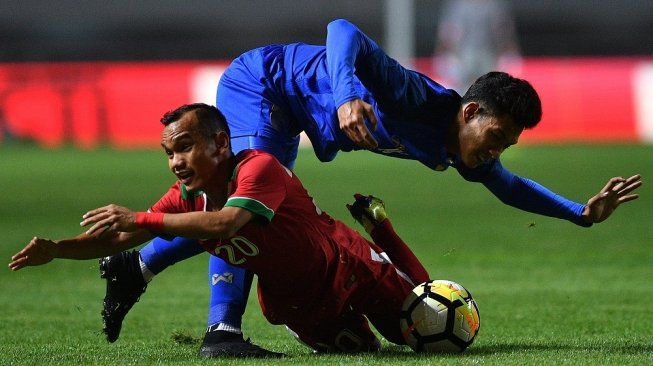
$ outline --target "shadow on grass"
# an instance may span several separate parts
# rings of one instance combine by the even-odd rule
[[[481,345],[471,348],[464,353],[467,355],[486,355],[510,353],[535,352],[561,351],[576,352],[594,352],[620,354],[650,354],[653,350],[653,343],[649,344],[639,343],[603,343],[581,344],[544,344],[540,343],[524,344],[526,343],[518,344],[504,343],[506,344],[497,344]]]
[[[466,358],[471,357],[500,355],[522,353],[547,352],[569,352],[573,353],[584,352],[611,354],[626,354],[633,355],[653,353],[653,343],[631,342],[618,343],[614,342],[598,342],[583,344],[563,344],[534,342],[530,343],[503,343],[475,345],[464,352],[459,354],[433,354],[425,353],[417,354],[411,351],[408,346],[388,345],[383,348],[380,353],[383,357],[398,360],[412,360],[416,358],[445,357]],[[188,332],[177,331],[172,334],[172,340],[179,345],[197,347],[201,344],[201,338],[189,335]],[[321,353],[311,355],[317,357],[331,357],[335,354]],[[374,355],[362,353],[363,354],[352,354],[353,357],[359,356]],[[307,356],[305,355],[293,355],[297,356]]]
[[[639,343],[613,343],[579,344],[571,344],[567,345],[563,344],[523,343],[515,343],[493,344],[473,346],[461,354],[430,354],[426,353],[418,354],[412,352],[408,347],[392,345],[385,347],[380,353],[385,357],[397,360],[404,360],[415,359],[415,357],[452,357],[461,358],[498,355],[520,353],[545,352],[570,352],[574,353],[583,352],[617,354],[627,354],[632,355],[653,353],[653,343]]]

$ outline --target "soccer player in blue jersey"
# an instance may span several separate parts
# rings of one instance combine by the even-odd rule
[[[300,44],[272,45],[252,50],[235,59],[219,81],[216,104],[226,117],[231,133],[234,154],[249,147],[270,152],[285,166],[292,169],[298,151],[299,133],[304,131],[311,140],[315,154],[323,163],[333,160],[338,152],[365,149],[380,154],[419,161],[433,170],[442,171],[452,168],[468,181],[481,183],[505,204],[534,213],[564,219],[581,226],[587,227],[607,219],[619,205],[637,198],[632,192],[641,185],[640,175],[611,178],[602,190],[584,204],[573,202],[528,179],[516,175],[504,168],[499,159],[503,151],[517,142],[523,130],[535,127],[541,119],[541,102],[536,92],[528,82],[500,72],[491,72],[479,78],[463,96],[417,72],[406,69],[387,55],[375,42],[347,20],[337,20],[328,24],[326,46]],[[138,299],[153,276],[172,264],[203,251],[202,247],[182,237],[170,241],[157,238],[139,252],[127,252],[101,260],[101,268],[108,281],[103,313],[104,329],[110,342],[117,339],[124,316]],[[264,349],[249,349],[242,337],[241,320],[252,279],[250,274],[211,256],[209,267],[211,294],[208,327],[200,353],[208,358],[225,355],[246,356],[269,356]]]

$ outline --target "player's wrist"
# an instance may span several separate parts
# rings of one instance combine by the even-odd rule
[[[159,232],[163,231],[163,222],[164,214],[162,213],[140,212],[136,212],[135,215],[134,222],[139,228],[146,229],[152,231]]]
[[[583,209],[581,213],[581,219],[584,224],[589,225],[593,224],[594,222],[593,218],[592,217],[591,208],[589,204],[586,204]]]

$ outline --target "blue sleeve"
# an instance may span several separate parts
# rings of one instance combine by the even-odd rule
[[[329,23],[327,27],[326,54],[329,73],[336,107],[340,106],[346,102],[360,97],[355,87],[354,74],[356,61],[363,58],[372,53],[373,50],[379,49],[378,45],[363,33],[355,26],[342,18]]]
[[[516,175],[504,168],[500,161],[496,159],[493,163],[474,169],[458,168],[460,174],[467,180],[480,182],[505,204],[533,213],[567,220],[580,226],[589,227],[593,224],[584,222],[582,215],[585,205],[566,199],[534,181]]]
[[[361,97],[356,88],[356,76],[378,103],[392,109],[401,109],[406,105],[411,110],[420,105],[426,105],[426,101],[433,89],[443,92],[448,90],[415,71],[406,69],[388,55],[371,39],[353,24],[343,19],[339,19],[329,23],[327,27],[326,56],[335,105],[338,107],[347,101]]]

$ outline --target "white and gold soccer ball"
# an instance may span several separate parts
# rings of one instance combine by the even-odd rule
[[[414,288],[403,303],[400,325],[404,338],[409,346],[416,352],[449,353],[455,353],[462,352],[472,344],[477,335],[480,328],[480,319],[478,307],[471,294],[461,285],[451,281],[443,280],[433,280],[421,284]]]

